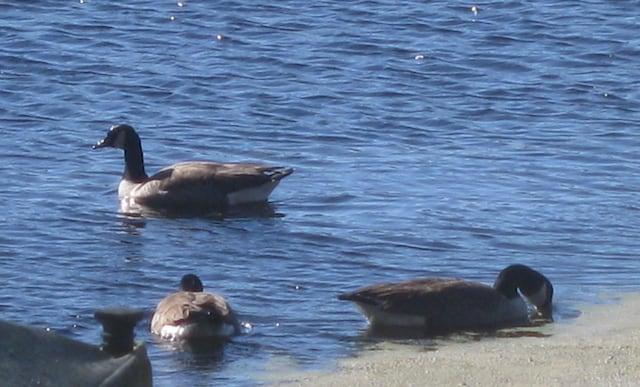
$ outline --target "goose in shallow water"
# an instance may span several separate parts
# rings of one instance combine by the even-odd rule
[[[124,150],[125,168],[118,190],[121,207],[125,212],[138,212],[148,209],[160,212],[179,213],[204,213],[218,211],[223,211],[232,206],[265,201],[281,180],[293,172],[293,168],[264,166],[258,164],[238,163],[222,163],[193,161],[174,164],[149,177],[145,171],[141,141],[135,130],[130,125],[116,125],[111,127],[105,138],[94,145],[93,149],[110,147]]]
[[[545,276],[525,265],[514,264],[501,271],[492,287],[480,283],[448,278],[421,278],[398,283],[377,284],[339,295],[339,299],[354,302],[367,318],[372,331],[390,329],[410,329],[424,334],[443,333],[463,330],[488,329],[526,324],[529,320],[529,308],[518,292],[531,304],[537,314],[544,319],[551,320],[553,289],[552,284]]]
[[[224,339],[240,333],[241,326],[234,313],[223,297],[214,293],[204,292],[201,280],[195,274],[187,274],[182,277],[180,285],[181,290],[166,297],[159,302],[152,318],[151,327],[151,332],[166,339],[175,340],[182,340],[208,338],[213,339]]]

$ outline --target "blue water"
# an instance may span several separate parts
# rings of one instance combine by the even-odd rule
[[[92,317],[95,309],[122,304],[151,312],[159,299],[175,289],[182,273],[198,272],[208,289],[220,292],[254,329],[227,345],[223,354],[194,355],[169,349],[147,332],[147,320],[137,328],[137,339],[147,343],[156,386],[253,385],[284,364],[293,369],[323,369],[356,350],[365,322],[352,305],[335,300],[337,293],[370,283],[430,275],[455,276],[491,283],[499,270],[514,262],[526,263],[547,274],[555,285],[557,319],[571,319],[579,305],[597,302],[599,294],[638,290],[640,213],[639,196],[640,49],[638,1],[512,1],[480,2],[475,14],[470,3],[403,1],[305,1],[255,2],[145,1],[119,2],[42,0],[35,2],[0,2],[0,128],[2,139],[0,236],[1,318],[51,329],[85,342],[98,343],[101,329]],[[127,122],[139,129],[149,173],[180,160],[257,161],[297,169],[272,193],[273,216],[243,216],[220,219],[129,219],[120,215],[115,191],[123,166],[121,151],[92,151],[90,145],[104,136],[110,124]]]

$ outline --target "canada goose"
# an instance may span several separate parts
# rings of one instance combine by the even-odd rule
[[[146,174],[140,137],[131,126],[122,124],[112,126],[105,137],[93,146],[93,150],[108,147],[124,149],[125,168],[118,190],[121,207],[125,212],[140,212],[147,208],[159,212],[182,213],[203,213],[226,210],[230,206],[266,201],[281,179],[291,174],[294,169],[283,167],[271,167],[257,164],[239,163],[222,163],[194,161],[177,163],[163,169],[150,177]]]
[[[392,328],[411,329],[427,334],[442,333],[471,329],[488,329],[525,324],[529,321],[529,313],[527,305],[518,293],[518,289],[526,300],[534,306],[537,313],[544,319],[551,319],[553,288],[551,283],[545,276],[525,265],[516,264],[507,267],[499,273],[493,287],[478,283],[458,279],[436,278],[421,278],[398,283],[378,284],[364,287],[355,291],[338,295],[339,300],[353,301],[367,318],[372,330]]]
[[[182,277],[180,284],[181,290],[169,295],[160,301],[155,310],[151,323],[151,332],[166,339],[175,340],[182,340],[206,338],[215,339],[224,339],[240,333],[240,324],[230,307],[222,296],[216,294],[203,291],[203,285],[199,277],[193,274],[187,274]]]

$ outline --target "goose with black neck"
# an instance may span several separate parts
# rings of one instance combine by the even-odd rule
[[[293,168],[262,165],[257,163],[224,163],[205,161],[187,161],[171,165],[150,176],[145,172],[144,157],[140,137],[132,126],[124,124],[111,126],[105,137],[92,147],[96,149],[111,147],[124,150],[125,168],[118,188],[121,210],[126,213],[144,213],[146,209],[155,213],[179,215],[194,215],[225,211],[232,207],[255,203],[265,202],[281,180],[293,172]]]

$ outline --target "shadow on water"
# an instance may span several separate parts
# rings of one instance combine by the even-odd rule
[[[286,215],[276,211],[276,206],[267,202],[233,207],[224,212],[217,212],[203,213],[195,211],[171,212],[155,211],[151,210],[120,212],[117,215],[121,223],[123,232],[132,235],[139,235],[141,230],[145,228],[149,219],[208,219],[214,221],[221,221],[233,219],[243,219],[252,218],[257,219],[282,218]]]
[[[415,328],[379,327],[368,327],[362,330],[355,340],[356,351],[369,351],[377,349],[377,345],[383,342],[390,342],[396,344],[418,346],[424,351],[434,351],[443,346],[454,342],[461,343],[479,341],[485,339],[531,337],[539,338],[550,337],[551,333],[544,327],[550,324],[554,320],[537,317],[532,317],[530,321],[521,325],[471,330],[455,331],[424,332],[424,330]]]
[[[197,338],[171,341],[162,339],[156,336],[153,337],[152,342],[159,348],[169,352],[183,363],[191,366],[211,368],[211,366],[218,367],[222,367],[222,363],[226,360],[225,355],[228,346],[242,347],[247,345],[242,340],[236,341],[237,338],[251,333],[252,329],[252,325],[246,322],[241,322],[241,331],[240,335],[230,338],[221,338],[217,339],[207,338]]]
[[[124,206],[120,208],[120,214],[130,225],[144,227],[144,218],[176,218],[197,218],[219,220],[249,218],[280,218],[285,217],[285,214],[277,212],[275,205],[269,202],[258,202],[239,206],[235,206],[223,211],[210,211],[204,212],[200,209],[168,210],[160,210],[137,207],[135,208]]]
[[[198,368],[208,368],[206,369],[221,367],[225,357],[225,348],[230,342],[226,340],[192,340],[164,341],[158,338],[153,340],[157,346],[162,349],[171,352],[174,359],[182,364]]]
[[[427,335],[415,336],[404,334],[389,335],[381,336],[378,331],[375,335],[369,330],[363,330],[361,334],[355,340],[352,344],[351,356],[356,357],[369,352],[382,351],[388,351],[389,345],[396,346],[407,347],[419,352],[432,352],[437,351],[441,348],[456,343],[460,344],[476,342],[488,339],[498,339],[531,337],[532,338],[543,338],[552,336],[549,332],[545,332],[534,327],[520,327],[507,329],[480,331],[468,331],[436,335]]]

